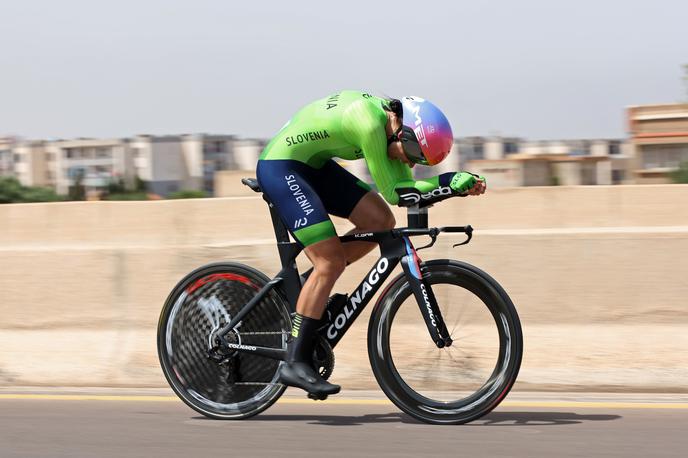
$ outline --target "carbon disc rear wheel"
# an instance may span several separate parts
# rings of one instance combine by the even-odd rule
[[[282,394],[286,387],[278,382],[279,361],[244,352],[236,352],[225,355],[224,361],[219,362],[208,357],[208,350],[213,346],[215,333],[230,321],[238,312],[269,280],[263,273],[244,265],[235,263],[218,263],[204,266],[189,274],[176,286],[163,307],[158,326],[158,355],[163,372],[173,390],[189,406],[206,416],[218,419],[242,419],[258,414],[274,403]],[[277,289],[272,289],[242,320],[227,336],[228,342],[243,345],[254,345],[285,349],[291,327],[289,313],[284,298]]]

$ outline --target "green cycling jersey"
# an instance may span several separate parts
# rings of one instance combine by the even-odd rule
[[[400,196],[408,195],[410,189],[417,195],[427,195],[441,187],[441,182],[447,188],[456,181],[454,174],[441,180],[442,175],[422,180],[414,180],[410,167],[398,160],[389,158],[387,152],[387,138],[385,127],[388,120],[389,101],[363,92],[346,90],[313,102],[301,109],[278,133],[268,144],[260,157],[261,160],[295,160],[317,169],[333,158],[348,160],[364,159],[377,188],[388,203],[393,204],[399,203]]]

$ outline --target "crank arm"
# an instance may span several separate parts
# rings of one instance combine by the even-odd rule
[[[286,360],[286,350],[277,348],[258,346],[247,344],[241,344],[229,343],[220,338],[222,342],[208,351],[208,357],[220,363],[224,362],[227,358],[231,358],[231,355],[224,355],[217,351],[232,352],[236,351],[239,352],[249,353],[268,358],[278,360]]]

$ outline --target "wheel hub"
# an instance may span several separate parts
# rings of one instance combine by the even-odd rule
[[[214,330],[209,336],[209,342],[208,357],[220,364],[226,363],[229,360],[238,354],[237,350],[230,349],[226,344],[234,344],[241,345],[241,337],[236,329],[231,329],[224,337],[224,342],[217,333],[218,330]]]

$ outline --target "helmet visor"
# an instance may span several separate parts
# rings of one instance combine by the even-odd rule
[[[407,126],[403,126],[401,133],[399,134],[399,138],[402,144],[403,149],[406,156],[412,162],[424,165],[429,165],[422,151],[421,147],[413,130]]]

